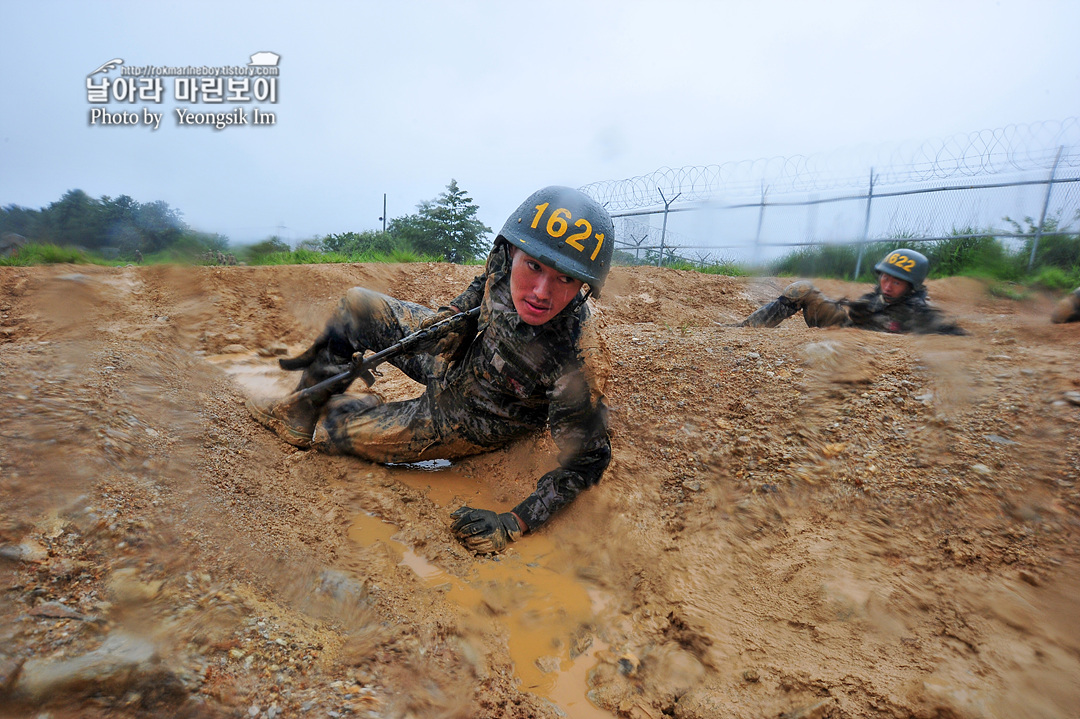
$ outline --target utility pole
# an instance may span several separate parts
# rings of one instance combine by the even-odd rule
[[[386,230],[387,215],[386,206],[387,196],[385,192],[383,195],[383,215],[378,219],[382,221],[382,230],[385,234]]]

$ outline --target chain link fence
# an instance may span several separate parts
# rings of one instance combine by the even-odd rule
[[[735,263],[761,265],[799,247],[827,244],[861,245],[896,238],[913,244],[965,237],[993,236],[1014,250],[1048,232],[1076,235],[1080,217],[1080,119],[1070,118],[1064,121],[1011,126],[910,145],[884,146],[872,151],[768,159],[679,169],[663,168],[647,175],[586,185],[580,189],[606,206],[616,223],[616,247],[623,262],[684,262],[700,265]]]

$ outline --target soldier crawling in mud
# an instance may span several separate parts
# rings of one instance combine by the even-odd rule
[[[599,294],[610,267],[615,233],[609,214],[591,198],[571,188],[552,186],[535,192],[506,220],[483,270],[460,296],[437,311],[357,287],[348,291],[316,342],[298,358],[281,361],[283,368],[305,370],[294,393],[278,401],[248,402],[253,417],[291,444],[334,454],[351,454],[375,462],[389,463],[458,458],[495,449],[546,425],[560,450],[559,467],[541,476],[534,492],[506,513],[464,506],[452,513],[454,536],[476,553],[493,553],[539,527],[586,488],[596,485],[611,459],[606,413],[594,365],[600,349],[586,299]],[[479,306],[478,320],[466,331],[445,336],[428,353],[397,357],[389,361],[427,388],[418,398],[388,403],[376,394],[334,395],[322,404],[298,398],[299,392],[343,371],[355,352],[380,351],[420,328]]]
[[[1051,322],[1056,324],[1080,321],[1080,287],[1079,287],[1058,302],[1054,310],[1051,315]]]
[[[924,281],[928,273],[928,260],[923,254],[910,249],[897,249],[887,254],[875,267],[879,282],[874,290],[855,300],[832,300],[826,297],[807,280],[791,283],[777,299],[759,308],[738,325],[748,327],[775,327],[801,309],[808,327],[852,327],[892,333],[942,334],[963,335],[967,332],[942,316],[941,312],[928,303]]]

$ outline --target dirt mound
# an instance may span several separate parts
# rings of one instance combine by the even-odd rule
[[[917,337],[806,328],[797,316],[773,331],[729,326],[781,291],[788,279],[719,277],[653,268],[616,268],[600,305],[612,374],[607,385],[615,457],[603,481],[545,527],[497,558],[473,558],[449,534],[449,512],[466,502],[500,509],[514,505],[555,462],[555,448],[545,435],[449,466],[391,467],[294,450],[251,421],[242,405],[245,394],[286,391],[291,378],[275,368],[276,355],[303,350],[347,287],[361,285],[432,306],[446,303],[469,283],[477,268],[421,264],[254,267],[0,268],[0,563],[5,589],[0,602],[0,716],[158,716],[603,717],[1044,717],[1072,715],[1080,704],[1080,572],[1076,563],[1080,466],[1080,325],[1050,326],[1051,297],[1020,302],[994,297],[973,279],[931,281],[930,297],[972,333],[967,337]],[[376,386],[390,398],[410,396],[419,386],[389,369]],[[822,280],[826,295],[856,297],[865,286]]]

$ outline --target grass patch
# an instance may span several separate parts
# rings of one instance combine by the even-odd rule
[[[1050,266],[1039,269],[1031,280],[1032,284],[1040,288],[1055,291],[1069,291],[1080,285],[1080,273],[1075,269],[1070,273],[1058,267]]]
[[[104,259],[94,257],[83,251],[73,247],[63,247],[46,243],[30,243],[20,248],[9,257],[0,258],[0,266],[27,266],[45,264],[61,264],[65,263],[78,264],[109,264]]]
[[[1031,298],[1031,292],[1027,287],[1019,283],[1007,281],[997,281],[991,283],[988,287],[988,291],[992,296],[1017,301],[1024,301]]]
[[[306,249],[299,249],[286,252],[252,253],[247,258],[247,265],[292,265],[338,263],[397,263],[442,262],[441,258],[424,255],[409,250],[397,249],[387,252],[378,252],[369,250],[357,253],[323,252]]]

